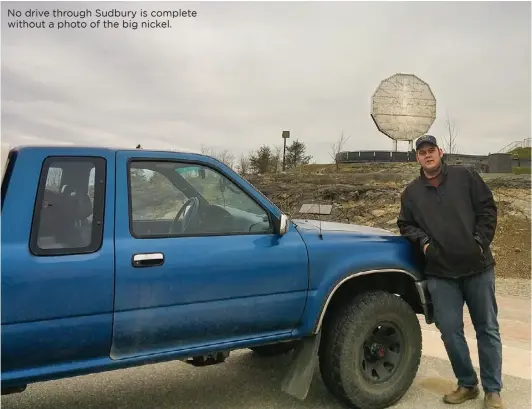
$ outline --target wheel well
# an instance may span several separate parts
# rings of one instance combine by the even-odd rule
[[[368,275],[355,276],[347,281],[338,288],[327,306],[321,324],[319,321],[315,331],[320,329],[320,325],[328,321],[328,317],[334,313],[357,294],[370,291],[383,291],[398,295],[409,304],[416,314],[423,314],[423,308],[413,278],[404,273],[396,272],[382,272]]]

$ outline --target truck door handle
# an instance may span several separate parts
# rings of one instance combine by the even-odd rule
[[[145,267],[160,266],[164,264],[164,253],[144,253],[142,254],[135,254],[133,257],[132,263],[134,267]]]

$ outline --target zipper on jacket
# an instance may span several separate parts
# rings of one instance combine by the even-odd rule
[[[443,192],[441,195],[440,194],[439,186],[437,187],[431,185],[427,185],[426,188],[435,191],[435,193],[437,200],[438,203],[441,203],[441,198],[440,196],[443,196]]]
[[[445,194],[441,191],[440,187],[439,185],[436,189],[437,199],[438,199],[438,203],[441,203],[443,195]]]

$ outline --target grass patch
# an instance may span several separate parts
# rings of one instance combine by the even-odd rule
[[[508,153],[515,155],[520,159],[531,159],[532,155],[532,149],[529,147],[525,148],[517,148]]]
[[[512,173],[515,174],[519,175],[524,174],[530,174],[532,173],[532,169],[531,168],[521,167],[513,167],[512,169]]]

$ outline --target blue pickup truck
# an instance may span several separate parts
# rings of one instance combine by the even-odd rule
[[[420,363],[422,339],[418,313],[431,324],[431,306],[422,272],[423,259],[406,239],[381,229],[352,225],[290,218],[236,172],[214,158],[194,153],[94,147],[30,146],[2,150],[1,326],[2,394],[22,392],[33,383],[178,359],[195,366],[222,364],[232,350],[249,349],[260,355],[293,360],[280,389],[296,398],[305,400],[317,365],[330,394],[349,407],[369,409],[386,408],[401,399],[414,380]]]

